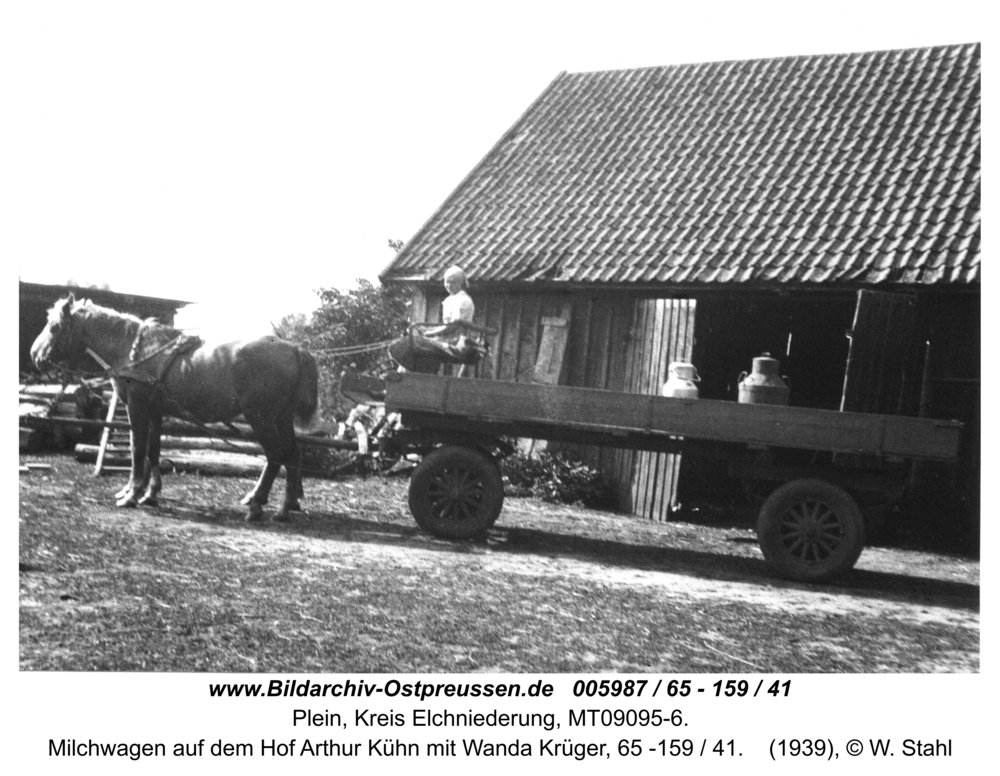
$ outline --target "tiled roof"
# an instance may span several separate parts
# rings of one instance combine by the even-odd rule
[[[738,284],[964,284],[980,282],[980,45],[970,44],[857,54],[812,56],[559,75],[460,185],[382,273],[382,279],[439,279],[450,264],[461,263],[473,281],[543,280],[569,283],[699,285]]]

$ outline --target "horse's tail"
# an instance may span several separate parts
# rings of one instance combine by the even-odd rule
[[[297,348],[299,367],[299,375],[296,392],[294,411],[297,427],[304,431],[308,431],[315,421],[319,408],[318,368],[314,357],[307,351],[301,348]]]

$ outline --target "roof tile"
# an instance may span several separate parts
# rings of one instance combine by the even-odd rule
[[[462,183],[382,273],[383,280],[421,275],[439,279],[447,265],[460,262],[473,280],[551,279],[559,283],[717,284],[734,283],[883,283],[888,284],[979,283],[980,257],[980,45],[970,44],[907,50],[699,64],[631,70],[560,75]]]

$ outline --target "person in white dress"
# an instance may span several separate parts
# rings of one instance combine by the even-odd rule
[[[452,336],[466,334],[467,328],[461,323],[472,323],[475,312],[475,306],[471,297],[467,292],[468,282],[464,272],[459,266],[451,266],[444,274],[444,285],[449,294],[442,304],[442,326],[426,332],[426,335],[444,339]]]
[[[458,352],[464,352],[472,349],[473,345],[468,336],[470,332],[480,330],[473,323],[475,305],[467,291],[468,283],[464,270],[457,266],[452,266],[444,273],[444,285],[449,294],[442,304],[442,325],[425,331],[424,335],[449,344]],[[463,363],[458,370],[458,376],[464,376],[467,367]]]

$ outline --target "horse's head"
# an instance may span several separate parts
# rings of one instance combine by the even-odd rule
[[[40,370],[52,364],[67,364],[75,358],[80,344],[74,336],[74,306],[78,304],[72,293],[58,302],[49,310],[47,323],[32,345],[30,352],[32,361]]]

